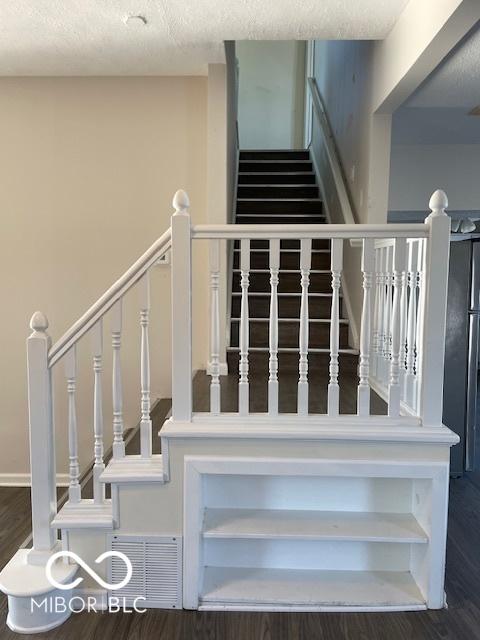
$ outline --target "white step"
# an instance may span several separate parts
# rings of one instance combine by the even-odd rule
[[[237,509],[207,508],[205,514],[203,533],[204,538],[239,539],[298,539],[409,543],[427,543],[429,538],[412,514],[404,514],[300,510]]]
[[[53,520],[51,524],[52,528],[59,529],[77,529],[81,528],[110,529],[113,527],[112,505],[111,500],[107,500],[102,504],[95,504],[93,500],[89,499],[84,499],[77,503],[73,503],[67,502],[58,513]]]
[[[143,458],[139,455],[128,455],[122,458],[110,460],[105,470],[100,477],[100,481],[105,483],[158,482],[165,482],[165,478],[162,455],[154,455],[150,458]]]
[[[353,609],[362,610],[385,610],[392,609],[411,610],[426,609],[425,601],[410,572],[343,571],[301,570],[257,568],[205,567],[204,582],[201,597],[201,609],[229,608],[234,609],[275,608],[305,608],[331,610]]]

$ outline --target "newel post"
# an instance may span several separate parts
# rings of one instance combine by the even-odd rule
[[[172,242],[171,276],[172,316],[172,416],[174,421],[190,421],[192,413],[192,333],[191,318],[192,314],[191,303],[192,294],[191,279],[191,233],[188,196],[184,191],[178,190],[173,199],[173,204],[175,212],[171,220]]]
[[[28,396],[29,418],[32,516],[33,548],[28,557],[31,564],[43,564],[56,543],[56,535],[50,524],[56,513],[56,479],[51,371],[48,366],[48,351],[51,345],[51,339],[47,333],[48,321],[44,314],[38,311],[32,316],[30,327],[33,331],[27,340]]]
[[[423,286],[421,301],[423,308],[422,346],[420,356],[421,389],[420,394],[420,416],[424,425],[442,425],[443,391],[446,315],[449,255],[450,217],[444,212],[449,203],[446,194],[438,189],[432,196],[429,203],[431,214],[424,220],[429,230],[424,263]]]

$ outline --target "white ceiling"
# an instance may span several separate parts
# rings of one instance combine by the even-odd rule
[[[409,0],[1,0],[0,5],[0,75],[205,75],[207,63],[223,61],[223,41],[251,39],[264,40],[291,39],[380,39],[386,36]],[[144,15],[148,21],[147,25],[125,25],[125,17],[133,14]]]
[[[478,24],[451,52],[432,73],[413,95],[406,101],[405,106],[426,108],[431,107],[463,108],[469,111],[480,104],[480,25]]]

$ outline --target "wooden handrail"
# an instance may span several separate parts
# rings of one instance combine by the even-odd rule
[[[93,305],[71,327],[50,349],[48,353],[48,367],[53,367],[82,336],[89,331],[104,314],[120,299],[124,296],[129,289],[137,283],[140,279],[171,247],[171,229],[169,228]]]

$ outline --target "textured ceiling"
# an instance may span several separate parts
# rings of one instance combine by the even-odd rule
[[[480,24],[478,24],[452,51],[433,72],[404,105],[410,107],[442,107],[472,109],[480,104]]]
[[[2,0],[0,4],[0,75],[152,75],[205,74],[207,63],[223,61],[223,40],[265,39],[379,39],[385,37],[409,0]],[[126,25],[125,18],[133,14],[145,16],[148,22]]]

